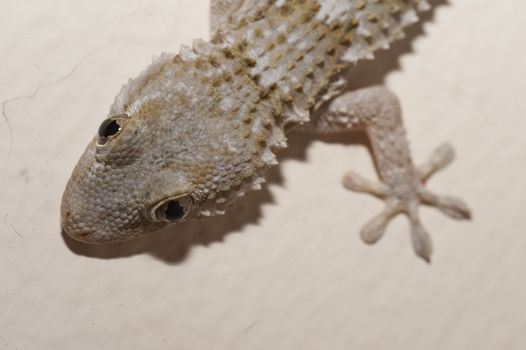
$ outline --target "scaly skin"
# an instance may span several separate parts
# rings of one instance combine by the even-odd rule
[[[75,168],[64,193],[61,209],[63,229],[76,240],[99,243],[125,240],[155,231],[171,223],[224,213],[226,206],[249,190],[259,187],[266,169],[277,163],[274,152],[286,146],[285,130],[290,126],[312,122],[314,126],[325,120],[313,113],[321,103],[338,93],[338,72],[346,66],[364,58],[370,58],[375,50],[388,47],[389,43],[403,35],[402,28],[415,21],[417,11],[427,9],[427,2],[419,0],[328,0],[324,1],[306,0],[265,1],[215,0],[212,7],[217,13],[213,22],[216,29],[211,42],[195,41],[192,48],[183,47],[178,55],[163,54],[137,78],[125,85],[117,96],[105,123],[89,145]]]

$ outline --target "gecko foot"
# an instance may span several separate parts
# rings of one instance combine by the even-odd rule
[[[431,176],[451,163],[454,158],[454,153],[451,145],[445,144],[436,149],[427,161],[416,169],[417,180],[411,179],[404,179],[403,183],[396,183],[390,186],[382,182],[371,181],[353,172],[348,172],[343,179],[343,183],[346,188],[355,192],[368,193],[385,200],[386,204],[383,210],[369,221],[361,230],[361,236],[365,243],[373,244],[381,238],[390,220],[399,214],[406,214],[410,222],[413,247],[417,255],[429,262],[432,251],[432,244],[431,239],[421,222],[418,215],[418,207],[422,204],[434,207],[453,219],[466,220],[471,218],[471,212],[467,205],[461,200],[457,198],[435,194],[425,188],[424,184]]]

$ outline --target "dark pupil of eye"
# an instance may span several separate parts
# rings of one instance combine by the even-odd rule
[[[165,214],[165,218],[171,221],[173,220],[177,220],[183,217],[184,215],[184,208],[180,205],[178,201],[171,201],[166,205]]]
[[[99,136],[105,138],[114,135],[120,130],[120,126],[116,120],[108,119],[106,119],[101,125],[98,131]]]

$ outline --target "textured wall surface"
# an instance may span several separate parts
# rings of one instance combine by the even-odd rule
[[[353,72],[356,86],[384,81],[401,96],[415,161],[423,160],[436,145],[449,140],[457,150],[458,160],[429,184],[434,190],[463,196],[474,209],[474,222],[455,223],[432,209],[422,209],[422,219],[434,238],[435,253],[430,267],[412,255],[406,219],[397,219],[376,247],[365,246],[358,237],[360,226],[383,207],[376,199],[346,191],[340,184],[341,175],[350,168],[375,177],[372,163],[362,137],[353,140],[343,137],[318,139],[302,135],[291,136],[291,148],[281,153],[281,165],[270,172],[268,185],[243,199],[227,216],[181,226],[133,242],[102,247],[85,246],[61,236],[59,222],[60,197],[73,166],[107,112],[115,94],[129,77],[137,75],[151,60],[153,54],[177,50],[180,44],[208,35],[208,4],[206,0],[100,1],[59,0],[27,1],[2,0],[0,19],[0,100],[4,111],[0,119],[0,349],[140,349],[469,349],[524,349],[526,345],[526,165],[526,98],[526,76],[524,44],[526,2],[519,0],[497,1],[464,0],[436,1],[438,7],[422,26],[413,27],[408,38],[374,62],[367,62]]]

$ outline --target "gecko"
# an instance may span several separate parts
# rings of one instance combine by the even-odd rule
[[[417,255],[429,263],[432,251],[432,242],[419,217],[418,210],[421,205],[433,206],[453,219],[470,219],[471,213],[465,202],[459,198],[436,194],[423,185],[431,176],[451,163],[455,155],[450,144],[440,145],[420,167],[413,164],[402,120],[400,103],[395,94],[381,85],[347,91],[342,71],[374,56],[377,50],[388,49],[391,43],[403,37],[405,28],[419,20],[419,14],[431,8],[426,0],[211,0],[211,40],[194,40],[192,47],[183,45],[177,54],[161,53],[137,78],[131,79],[122,87],[96,133],[76,165],[66,186],[61,203],[61,224],[63,231],[76,240],[89,243],[104,243],[124,241],[160,230],[166,226],[225,213],[230,205],[249,191],[260,189],[267,169],[278,163],[276,153],[287,146],[287,135],[292,129],[324,134],[365,130],[380,180],[371,180],[352,171],[343,175],[343,186],[352,191],[371,194],[385,201],[384,209],[365,224],[359,233],[363,241],[372,245],[382,237],[390,220],[401,213],[409,218],[412,245]]]

